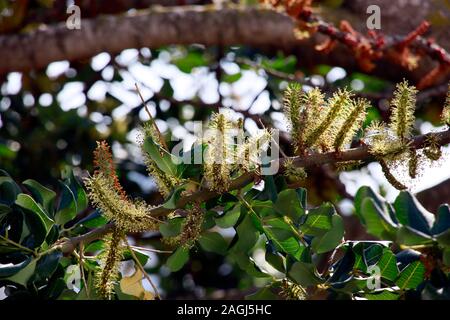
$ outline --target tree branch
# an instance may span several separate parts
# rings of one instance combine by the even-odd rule
[[[291,159],[296,167],[302,167],[304,168],[332,163],[357,160],[364,161],[369,161],[374,159],[374,157],[369,151],[369,146],[363,146],[361,147],[355,148],[342,152],[315,153],[310,155],[287,158],[283,158],[279,160],[272,160],[278,162],[281,172],[283,171],[284,163],[289,159]],[[411,139],[411,148],[420,149],[424,147],[428,136],[435,135],[438,144],[442,146],[450,143],[450,130],[437,133],[432,133],[421,135]],[[208,190],[201,190],[190,195],[181,198],[177,203],[177,208],[182,208],[187,204],[194,201],[203,202],[213,198],[219,195],[218,193]],[[253,172],[249,172],[232,181],[229,190],[234,190],[242,188],[253,181],[258,176]],[[162,206],[158,206],[150,210],[150,215],[155,216],[162,216],[174,211],[171,209],[167,209]]]
[[[364,146],[355,148],[342,152],[319,153],[289,158],[283,158],[277,161],[282,173],[284,163],[289,159],[293,160],[293,164],[298,167],[309,167],[338,162],[355,160],[368,161],[374,158],[370,153],[368,146]],[[108,224],[93,230],[83,235],[76,237],[62,239],[59,247],[63,253],[70,253],[81,243],[85,244],[101,238],[111,230],[113,223]],[[182,197],[177,201],[176,208],[182,208],[193,201],[204,202],[220,195],[219,193],[209,190],[200,190],[190,195]],[[427,137],[431,135],[436,135],[437,142],[442,146],[450,143],[450,130],[437,133],[432,133],[421,135],[411,139],[411,148],[420,149],[424,147]],[[229,191],[240,189],[253,181],[257,176],[255,172],[248,172],[233,180],[230,186]],[[161,205],[150,209],[149,214],[154,217],[167,215],[175,210],[173,209],[167,209]]]
[[[221,9],[215,6],[157,7],[123,15],[106,15],[91,19],[82,19],[80,30],[68,30],[63,22],[26,33],[0,36],[0,74],[12,71],[24,71],[43,68],[53,61],[67,60],[72,61],[89,58],[103,51],[115,54],[127,48],[149,47],[154,48],[173,44],[186,45],[197,43],[211,46],[216,45],[223,46],[246,45],[265,50],[275,48],[301,56],[300,64],[307,66],[324,63],[341,66],[349,70],[355,70],[359,68],[355,59],[349,59],[351,52],[344,45],[339,45],[333,50],[333,54],[318,52],[315,48],[317,37],[300,41],[293,34],[295,23],[291,18],[274,10],[257,7],[229,7]],[[402,67],[388,59],[383,58],[376,62],[376,67],[372,73],[396,81],[405,76],[417,84],[434,66],[432,61],[411,72],[406,72]]]

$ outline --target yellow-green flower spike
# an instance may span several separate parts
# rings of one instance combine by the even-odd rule
[[[394,93],[394,97],[391,102],[392,111],[390,119],[390,126],[391,130],[395,133],[398,138],[403,139],[410,138],[414,124],[415,118],[414,114],[416,102],[416,97],[417,91],[414,86],[410,86],[406,80],[397,85],[396,90]]]
[[[449,127],[450,125],[450,82],[449,84],[448,91],[445,104],[442,112],[441,117],[442,123],[447,124]]]
[[[233,162],[235,158],[235,145],[234,141],[233,130],[238,128],[238,124],[230,120],[226,114],[218,113],[212,116],[209,126],[209,133],[207,139],[208,146],[206,150],[204,161],[204,176],[210,189],[220,192],[228,190]]]
[[[310,133],[308,135],[305,140],[307,145],[311,147],[315,145],[327,149],[338,133],[332,124],[335,120],[339,118],[351,102],[351,93],[345,89],[341,89],[334,94],[332,98],[328,100],[328,112],[326,116],[322,122]]]
[[[355,135],[357,131],[361,126],[366,116],[366,110],[369,105],[368,101],[364,99],[359,99],[352,102],[350,108],[351,112],[348,114],[336,136],[333,144],[336,151],[340,150],[343,146],[350,143]]]
[[[100,296],[104,299],[111,299],[114,292],[114,287],[118,278],[120,261],[122,260],[124,248],[122,243],[124,240],[125,234],[118,228],[114,227],[112,233],[106,237],[104,250],[100,256],[99,266],[96,271],[95,278],[95,286]]]
[[[115,222],[115,225],[121,230],[129,232],[136,232],[156,230],[158,229],[158,220],[148,215],[150,208],[144,202],[132,201],[127,199],[123,199],[111,186],[107,178],[101,173],[97,173],[92,177],[85,180],[85,185],[88,190],[89,197],[93,205],[100,210],[102,214],[110,220]]]

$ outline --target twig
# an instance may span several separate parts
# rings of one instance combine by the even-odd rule
[[[161,250],[151,248],[147,248],[143,247],[135,246],[130,245],[130,247],[131,247],[138,250],[153,252],[158,253],[166,253],[170,254],[174,252],[173,251]]]
[[[32,255],[36,255],[36,252],[31,249],[21,245],[18,243],[5,237],[0,235],[0,239],[2,239],[7,242],[16,247],[22,250],[34,254]]]
[[[129,250],[137,266],[143,274],[146,279],[148,280],[152,287],[155,292],[156,296],[161,300],[161,298],[157,289],[150,277],[147,273],[144,268],[139,261],[137,257],[129,244],[128,240],[126,240],[126,243]]]
[[[148,115],[150,119],[150,121],[154,129],[157,133],[159,137],[160,142],[166,150],[169,150],[164,138],[163,137],[152,116],[145,101],[142,96],[137,83],[135,83],[136,90],[142,102],[146,112]]]

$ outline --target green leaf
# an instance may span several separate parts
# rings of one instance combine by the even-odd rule
[[[300,227],[300,229],[304,234],[316,236],[321,236],[332,228],[332,216],[336,213],[335,209],[333,205],[329,203],[325,203],[319,207],[309,210],[304,223]]]
[[[443,253],[443,262],[445,266],[450,267],[450,248],[446,248]]]
[[[181,233],[183,223],[186,219],[181,217],[177,217],[166,221],[166,222],[160,224],[159,229],[161,233],[164,237],[172,237],[177,235]]]
[[[186,264],[189,259],[189,251],[188,249],[183,247],[179,247],[167,260],[166,264],[171,271],[174,272],[178,271]]]
[[[446,247],[450,247],[450,229],[443,232],[442,233],[435,236],[437,241],[441,246]]]
[[[20,187],[16,184],[14,180],[4,171],[0,169],[0,203],[9,206],[13,204],[16,199],[17,195],[21,193]]]
[[[304,249],[304,248],[295,237],[292,232],[284,229],[264,227],[264,231],[268,238],[268,239],[272,241],[277,248],[279,250],[291,255],[299,261],[300,256]]]
[[[301,262],[299,261],[293,264],[290,269],[288,273],[289,277],[293,279],[296,283],[304,287],[312,285],[319,285],[322,281],[316,274],[315,268],[313,264]]]
[[[58,266],[59,260],[62,256],[62,253],[58,251],[54,251],[39,258],[34,273],[32,280],[33,283],[43,282],[46,283],[56,270],[57,266]]]
[[[274,214],[275,212],[272,201],[268,200],[264,201],[258,200],[252,200],[251,205],[252,209],[257,213],[259,217],[263,218]]]
[[[192,69],[194,68],[208,65],[208,61],[206,60],[204,55],[202,52],[194,51],[189,51],[185,55],[172,60],[173,63],[183,72],[187,73],[191,73]]]
[[[64,181],[65,184],[71,189],[75,199],[76,200],[77,214],[81,212],[87,208],[88,204],[88,199],[86,193],[84,189],[80,184],[77,179],[74,175],[72,170],[70,167],[66,167],[62,174]]]
[[[30,179],[23,181],[23,184],[27,186],[30,191],[35,199],[40,203],[47,212],[52,213],[53,209],[53,205],[56,194],[55,192],[41,185],[41,184],[34,180]]]
[[[366,186],[362,186],[356,193],[354,201],[355,211],[358,216],[363,223],[364,224],[366,224],[364,220],[364,218],[362,214],[363,209],[362,206],[363,201],[367,198],[371,198],[374,201],[378,208],[384,209],[386,201],[385,199],[373,191],[372,188]]]
[[[435,219],[434,215],[426,210],[411,193],[402,191],[395,200],[394,205],[395,211],[398,219],[403,225],[408,226],[421,232],[426,234],[431,235],[431,230],[434,223]]]
[[[442,233],[447,230],[450,229],[450,206],[447,204],[443,204],[438,208],[437,215],[436,213],[437,218],[433,226],[432,230],[431,230],[433,234],[438,234]]]
[[[400,296],[398,293],[390,291],[391,290],[382,290],[382,291],[374,293],[368,293],[364,295],[365,298],[369,300],[398,300]]]
[[[237,81],[242,77],[242,73],[240,72],[233,74],[226,74],[222,77],[222,81],[229,83],[233,83]]]
[[[271,243],[269,242],[266,246],[265,259],[271,266],[277,270],[282,273],[286,272],[284,260],[284,257],[279,253],[277,251]]]
[[[382,256],[380,260],[377,265],[380,269],[381,277],[382,277],[391,281],[395,281],[398,275],[399,271],[397,265],[397,261],[395,256],[390,249],[384,247]]]
[[[262,272],[261,271],[258,266],[254,263],[253,259],[246,253],[241,251],[234,251],[234,249],[230,255],[228,255],[228,256],[235,261],[242,270],[243,270],[249,275],[256,278],[270,278],[271,276]]]
[[[3,204],[0,204],[0,223],[4,217],[12,211],[11,207],[8,206]]]
[[[432,238],[428,235],[419,231],[408,226],[402,226],[397,232],[397,237],[396,241],[397,243],[406,245],[411,246],[425,244],[430,243],[432,242]]]
[[[21,270],[25,268],[32,260],[31,256],[25,260],[19,263],[15,264],[10,263],[6,264],[0,264],[0,278],[8,277],[13,275],[17,273]]]
[[[241,205],[238,203],[230,210],[226,212],[221,216],[215,219],[216,225],[222,228],[229,228],[234,226],[237,222],[240,216],[241,209]]]
[[[424,280],[425,268],[423,264],[419,261],[415,261],[407,266],[406,268],[402,270],[399,277],[396,282],[397,286],[402,290],[409,289],[414,289],[418,287]]]
[[[169,209],[176,209],[177,207],[177,203],[181,196],[181,194],[185,189],[185,184],[174,189],[174,191],[170,194],[169,198],[163,205],[164,208]]]
[[[281,217],[279,218],[275,218],[263,219],[263,221],[264,225],[280,229],[289,230],[287,231],[292,231],[292,224],[291,224],[287,222],[282,218]]]
[[[281,215],[290,217],[294,223],[298,223],[300,219],[305,213],[304,209],[301,205],[301,201],[302,199],[301,195],[301,191],[291,190],[293,189],[284,190],[278,194],[277,200],[274,205],[274,207]]]
[[[104,249],[104,242],[100,240],[98,241],[96,241],[92,242],[85,247],[84,252],[87,253],[95,253],[100,251]]]
[[[70,187],[66,184],[61,182],[62,190],[58,207],[57,211],[55,215],[55,220],[58,225],[63,225],[76,217],[78,211],[76,197]]]
[[[177,176],[177,165],[178,161],[175,156],[169,153],[164,149],[158,145],[149,137],[145,139],[143,146],[144,151],[146,151],[150,157],[154,162],[160,170],[169,175],[173,176]]]
[[[324,253],[335,249],[342,241],[344,233],[344,226],[342,218],[338,215],[333,215],[332,220],[332,228],[322,236],[314,237],[311,244],[312,250],[317,253]]]
[[[26,194],[19,194],[15,202],[17,205],[23,208],[28,212],[35,214],[44,227],[47,233],[50,229],[53,226],[54,222],[48,215],[40,205],[36,203],[32,197]]]
[[[96,210],[96,211],[84,218],[80,220],[77,224],[77,225],[82,226],[89,228],[96,228],[105,225],[108,221],[100,212]]]
[[[259,237],[259,232],[256,230],[251,218],[247,213],[244,218],[240,224],[236,228],[237,237],[237,241],[232,249],[246,253],[250,251],[255,245]]]
[[[33,275],[35,271],[36,267],[37,259],[33,258],[31,262],[26,265],[25,267],[15,274],[14,275],[7,278],[5,279],[16,283],[17,283],[23,286],[26,286],[29,280]]]
[[[209,233],[204,233],[198,240],[199,243],[202,248],[206,251],[217,253],[223,255],[226,253],[228,245],[224,238],[219,233],[215,232],[207,232]]]
[[[365,198],[362,202],[361,208],[360,212],[362,216],[366,226],[367,232],[381,239],[394,240],[397,226],[393,223],[388,214],[381,209],[372,198]]]

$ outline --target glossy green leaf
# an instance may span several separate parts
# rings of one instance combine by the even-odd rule
[[[222,235],[216,232],[209,232],[202,234],[202,235],[198,240],[199,243],[202,248],[203,249],[207,251],[216,253],[224,255],[226,253],[228,245],[224,238],[223,239]]]
[[[36,203],[32,197],[26,194],[18,194],[17,198],[15,203],[19,206],[23,208],[28,212],[30,212],[36,215],[39,219],[39,220],[45,228],[46,232],[48,233],[48,232],[52,226],[53,226],[54,222],[48,215],[40,205]]]
[[[425,268],[421,261],[415,261],[407,266],[406,268],[402,270],[399,277],[396,281],[397,286],[402,290],[407,289],[414,289],[421,284],[424,280]]]
[[[380,260],[377,264],[380,269],[381,277],[387,279],[391,281],[395,281],[399,273],[399,271],[397,265],[397,261],[395,256],[390,249],[384,247],[382,256]]]
[[[274,247],[274,246],[269,243],[268,243],[266,247],[265,258],[266,261],[274,268],[280,272],[285,273],[285,268],[284,257],[279,253],[277,251]]]
[[[408,226],[421,232],[430,235],[435,219],[434,215],[425,209],[412,194],[408,192],[402,191],[395,200],[394,205],[395,210],[397,218],[403,225]]]
[[[283,229],[276,228],[264,227],[264,231],[269,240],[271,240],[278,249],[279,250],[289,254],[294,257],[298,260],[304,248],[295,237],[295,235],[290,231]]]
[[[52,213],[53,211],[53,205],[56,194],[55,192],[41,185],[41,184],[34,180],[30,179],[23,181],[23,184],[27,186],[30,191],[35,199],[40,203],[47,212]]]
[[[225,74],[222,78],[223,81],[229,83],[233,83],[237,81],[242,77],[242,73],[240,72],[233,74]]]
[[[170,195],[168,199],[163,205],[164,208],[169,209],[176,209],[177,207],[178,200],[180,199],[181,195],[181,193],[185,190],[185,186],[184,185],[176,188],[174,190]]]
[[[77,225],[82,226],[89,228],[96,228],[104,225],[109,221],[98,211],[96,211],[81,220],[77,223]]]
[[[299,219],[305,214],[305,210],[301,205],[301,191],[291,190],[293,189],[282,190],[278,195],[277,201],[275,202],[274,207],[281,215],[290,217],[294,223],[298,223]]]
[[[169,153],[161,147],[156,144],[151,138],[146,138],[143,145],[143,148],[158,167],[163,172],[172,176],[177,176],[177,165],[178,161],[174,161],[175,156]]]
[[[5,279],[16,283],[17,283],[23,286],[26,286],[29,280],[33,275],[35,271],[37,262],[37,259],[34,258],[34,259],[18,272],[11,276]]]
[[[367,229],[367,232],[381,239],[386,240],[391,240],[395,239],[395,235],[397,226],[393,223],[388,214],[381,209],[375,202],[372,198],[366,198],[362,201],[360,214],[361,213]]]
[[[365,298],[369,300],[398,300],[400,296],[398,293],[387,290],[382,290],[382,291],[374,293],[368,293],[364,295]]]
[[[55,215],[55,220],[58,225],[63,225],[76,217],[78,211],[76,197],[71,188],[65,183],[61,183],[62,190],[58,207],[57,211]]]
[[[432,238],[428,235],[419,231],[408,226],[401,226],[397,232],[397,237],[396,241],[397,243],[411,246],[425,244],[430,243],[432,242]]]
[[[229,228],[234,226],[237,222],[240,216],[241,209],[241,205],[240,204],[236,204],[233,208],[221,216],[215,219],[216,225],[222,228]]]
[[[22,193],[21,192],[20,188],[15,182],[5,171],[1,170],[0,171],[0,203],[8,206],[14,203],[18,194]]]
[[[0,264],[0,278],[3,278],[11,276],[17,273],[21,270],[25,268],[32,260],[31,256],[25,260],[19,263],[15,264],[11,263],[5,264]]]
[[[438,234],[435,236],[437,241],[441,246],[446,247],[450,247],[450,229],[449,229],[439,234]]]
[[[240,224],[236,228],[237,240],[233,248],[235,250],[241,251],[246,253],[252,249],[256,243],[259,237],[259,233],[256,229],[249,214],[246,214],[244,218]]]
[[[189,250],[183,247],[179,247],[167,260],[166,264],[171,271],[174,272],[179,271],[187,262],[189,258]]]
[[[272,201],[268,200],[266,201],[256,200],[252,200],[251,205],[252,209],[257,213],[259,217],[263,218],[269,216],[274,215],[275,212],[274,207]]]
[[[319,285],[322,281],[316,274],[314,265],[312,264],[301,262],[295,262],[291,267],[288,273],[289,277],[291,278],[298,284],[305,287],[312,285]]]
[[[160,224],[159,229],[161,233],[164,237],[172,237],[177,235],[181,233],[183,223],[186,219],[181,217],[177,217],[168,220],[163,223]]]
[[[435,234],[439,234],[445,232],[445,231],[450,229],[450,206],[447,204],[442,204],[438,209],[436,216],[438,216],[437,217],[434,224],[432,228],[432,233]]]
[[[332,220],[332,228],[327,232],[324,235],[315,237],[314,238],[311,244],[312,250],[317,253],[323,253],[334,250],[342,241],[344,234],[344,227],[342,218],[338,215],[333,215]]]
[[[332,228],[332,216],[336,213],[335,209],[333,205],[329,203],[326,203],[317,208],[314,208],[308,211],[305,222],[300,226],[300,230],[306,235],[321,236]]]

